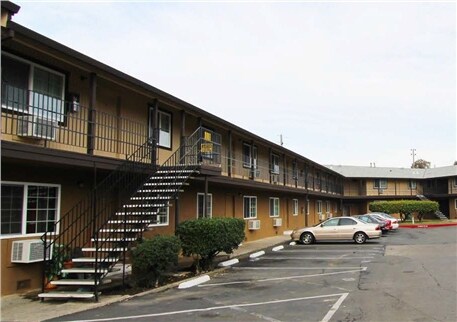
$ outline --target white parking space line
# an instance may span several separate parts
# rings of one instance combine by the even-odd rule
[[[330,321],[330,320],[336,312],[346,298],[349,294],[350,293],[344,293],[332,307],[326,315],[322,320],[321,322],[326,322]]]
[[[355,266],[351,267],[244,267],[236,266],[238,267],[234,267],[231,269],[240,270],[339,270],[346,269],[344,270],[361,269],[365,270],[368,268],[366,267]]]
[[[176,311],[139,315],[107,318],[87,320],[76,320],[72,322],[84,322],[112,321],[147,318],[162,316],[182,314],[200,312],[205,312],[224,309],[247,307],[277,304],[301,301],[333,297],[339,297],[339,298],[326,315],[322,321],[328,321],[333,315],[349,293],[336,293],[338,294],[333,294],[313,296],[270,301],[239,304],[221,306],[209,307],[205,308]],[[327,317],[330,315],[329,319]]]
[[[198,287],[213,287],[229,285],[244,284],[249,284],[265,282],[269,282],[285,280],[301,279],[306,278],[322,276],[326,276],[343,274],[354,273],[362,272],[367,270],[367,267],[359,267],[358,269],[341,271],[335,272],[324,273],[304,275],[299,275],[283,277],[263,279],[254,280],[238,281],[232,282],[214,283],[208,284],[198,285]]]
[[[343,250],[339,249],[337,250],[333,250],[325,249],[327,250],[313,249],[299,249],[301,250],[295,249],[286,249],[281,252],[282,253],[310,253],[314,252],[323,253],[327,252],[334,253],[341,253],[339,252],[346,253],[362,253],[366,252],[370,253],[383,252],[383,250],[376,250],[372,249],[366,250]]]
[[[272,257],[270,256],[265,256],[259,259],[265,260],[267,259],[270,260],[320,260],[327,260],[356,259],[371,259],[375,258],[373,256],[353,257],[347,257],[343,256],[335,257],[297,257],[277,256]]]

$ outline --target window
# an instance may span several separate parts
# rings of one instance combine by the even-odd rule
[[[350,218],[341,218],[339,221],[339,225],[341,226],[352,225],[356,225],[357,223],[357,222]]]
[[[158,111],[158,118],[159,136],[159,140],[158,144],[159,146],[167,148],[171,148],[171,114],[162,111]]]
[[[387,179],[375,179],[374,182],[374,188],[379,189],[386,189],[387,187]]]
[[[275,174],[279,174],[279,156],[275,154],[271,154],[271,167],[270,169],[271,173]]]
[[[457,210],[457,199],[455,199],[455,207]]]
[[[60,198],[60,186],[56,185],[7,182],[1,184],[1,236],[7,236],[37,234],[43,234],[46,230],[53,231],[54,225],[59,216]]]
[[[257,218],[257,197],[253,196],[244,196],[243,200],[244,212],[244,218],[247,219]]]
[[[453,185],[456,186],[457,186],[457,177],[455,177],[453,181]]]
[[[322,214],[322,202],[321,200],[317,200],[316,203],[317,212],[318,214]]]
[[[328,215],[331,211],[331,208],[330,201],[326,201],[326,212]]]
[[[206,211],[206,216],[204,216],[203,209],[204,211],[205,198],[205,194],[203,193],[198,193],[197,196],[197,217],[198,219],[203,218],[211,218],[212,216],[212,194],[207,194]]]
[[[169,206],[160,208],[159,212],[156,218],[157,218],[157,223],[149,225],[152,226],[167,226],[169,223]]]
[[[65,78],[64,74],[52,70],[18,57],[4,53],[2,55],[2,107],[29,114],[36,115],[43,118],[61,122],[64,120],[64,108]]]
[[[331,227],[338,226],[339,219],[337,218],[333,218],[335,219],[330,219],[326,221],[326,222],[322,224],[325,227]]]
[[[417,189],[417,184],[415,180],[410,180],[409,183],[409,188],[412,189]]]
[[[310,213],[310,202],[307,198],[306,203],[306,215],[309,215]]]
[[[269,213],[270,217],[279,217],[280,213],[280,203],[279,198],[276,198],[272,197],[270,198],[269,199]]]
[[[297,163],[294,161],[292,164],[292,178],[295,180],[299,179],[298,178],[298,170]]]
[[[251,167],[257,168],[257,147],[251,145],[247,143],[243,143],[243,167],[248,168],[253,168]]]
[[[293,202],[293,215],[296,216],[298,215],[298,199],[294,199],[292,200]]]

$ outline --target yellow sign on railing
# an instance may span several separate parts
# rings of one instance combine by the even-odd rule
[[[205,131],[204,134],[204,140],[208,141],[212,141],[212,133],[207,131]]]
[[[212,153],[213,151],[213,144],[211,143],[202,143],[201,146],[201,152],[204,153]]]

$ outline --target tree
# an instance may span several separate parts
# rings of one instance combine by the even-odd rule
[[[425,160],[422,159],[418,159],[420,160],[417,160],[412,164],[411,168],[415,168],[426,169],[430,168],[431,163]]]

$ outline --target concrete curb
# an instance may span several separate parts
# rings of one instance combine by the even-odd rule
[[[249,258],[256,258],[261,256],[265,254],[265,251],[260,251],[253,253],[249,255]]]
[[[417,228],[435,228],[453,226],[457,226],[457,223],[444,223],[442,224],[429,224],[431,225],[425,224],[419,224],[401,225],[399,226],[400,230],[402,228],[412,229]]]
[[[223,262],[221,262],[217,265],[220,267],[225,267],[233,265],[239,263],[239,261],[236,257],[235,259],[228,260]]]
[[[202,275],[196,278],[191,279],[185,282],[180,283],[178,287],[178,289],[184,289],[196,286],[197,285],[204,283],[210,280],[210,278],[209,276],[205,274],[206,275]]]

